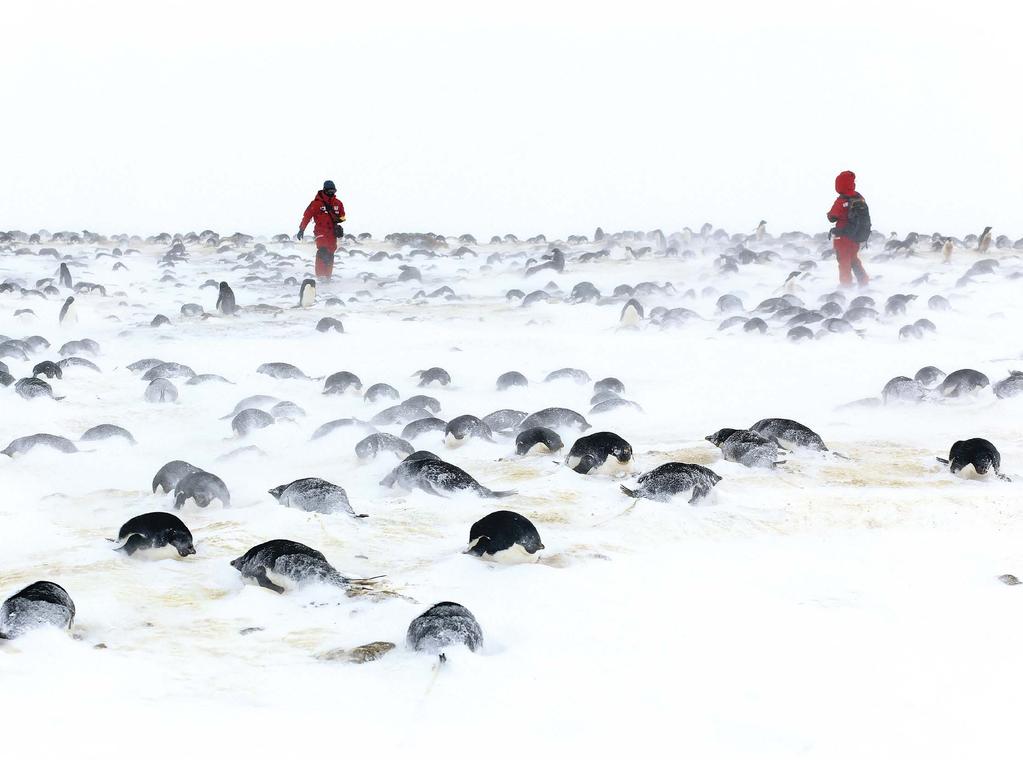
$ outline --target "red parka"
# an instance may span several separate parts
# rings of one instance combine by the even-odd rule
[[[828,220],[835,224],[836,229],[840,231],[848,225],[848,200],[844,196],[862,197],[855,190],[855,174],[851,171],[843,171],[835,179],[835,190],[841,195],[835,201],[827,215]]]
[[[334,238],[334,223],[327,211],[327,203],[331,206],[340,223],[346,220],[344,207],[341,201],[336,197],[332,198],[321,190],[308,206],[302,218],[299,229],[304,231],[311,219],[314,221],[314,237],[319,238]]]

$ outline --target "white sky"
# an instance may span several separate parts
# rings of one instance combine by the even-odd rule
[[[323,178],[336,180],[354,232],[430,231],[562,235],[604,229],[676,229],[708,222],[743,231],[765,217],[771,229],[824,230],[836,172],[852,168],[880,229],[966,234],[994,224],[996,234],[1023,235],[1023,126],[1021,14],[1011,2],[713,2],[698,10],[647,2],[518,2],[500,4],[438,0],[415,2],[28,2],[0,0],[4,36],[0,51],[0,228],[149,232],[201,230],[291,233]]]

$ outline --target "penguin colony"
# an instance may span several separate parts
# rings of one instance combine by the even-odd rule
[[[543,515],[524,498],[543,487],[503,481],[500,467],[476,471],[447,460],[464,448],[488,452],[491,463],[540,460],[576,476],[606,481],[608,496],[629,509],[629,500],[713,508],[714,489],[738,466],[783,472],[791,460],[838,457],[817,431],[798,421],[776,416],[707,432],[704,465],[633,449],[628,422],[645,411],[628,393],[628,362],[623,360],[622,377],[592,377],[584,368],[553,366],[542,376],[495,366],[489,391],[497,401],[540,383],[574,391],[577,407],[461,409],[459,379],[442,366],[411,368],[407,377],[365,378],[342,366],[349,309],[371,315],[396,304],[423,310],[471,306],[479,296],[459,293],[457,281],[433,274],[437,261],[455,259],[467,272],[517,274],[522,286],[490,295],[516,311],[592,305],[608,316],[606,330],[629,331],[711,330],[723,337],[745,335],[790,342],[860,339],[883,331],[902,341],[924,340],[954,321],[954,300],[994,278],[1023,278],[1023,242],[984,233],[960,239],[941,234],[877,237],[864,254],[877,262],[931,255],[934,271],[893,291],[880,280],[866,293],[825,289],[835,265],[826,236],[788,233],[773,237],[762,220],[750,234],[730,234],[706,224],[700,231],[597,234],[564,240],[455,237],[422,234],[346,237],[332,283],[317,283],[309,274],[311,258],[285,234],[263,242],[241,233],[225,238],[211,231],[142,238],[88,233],[0,232],[0,311],[5,329],[23,324],[22,332],[0,335],[0,389],[4,404],[61,403],[90,383],[131,383],[138,403],[183,408],[204,388],[238,388],[237,403],[221,417],[225,462],[266,456],[261,437],[281,427],[304,430],[309,447],[344,440],[360,467],[382,467],[378,493],[348,494],[340,467],[327,478],[296,471],[288,481],[263,483],[264,504],[304,512],[329,521],[373,522],[374,501],[414,491],[439,499],[472,500],[477,517],[462,526],[465,556],[510,565],[544,560]],[[190,452],[167,450],[150,483],[154,508],[108,526],[110,547],[128,560],[190,560],[214,552],[238,572],[241,581],[281,595],[316,583],[345,595],[376,594],[386,603],[388,586],[400,586],[400,578],[365,578],[338,568],[318,549],[282,536],[226,553],[213,535],[195,535],[187,523],[204,510],[232,510],[232,484],[215,473],[217,461],[191,461]],[[263,355],[242,366],[208,356],[200,368],[176,361],[174,333],[228,335],[248,322],[271,334],[292,310],[308,314],[308,331],[324,334],[322,352],[304,368]],[[1023,372],[992,378],[977,369],[928,366],[886,382],[875,397],[850,401],[850,407],[1004,400],[1023,394]],[[38,450],[70,455],[70,467],[88,467],[89,457],[120,456],[118,448],[161,438],[158,430],[128,430],[128,414],[83,430],[23,432],[0,442],[8,470]],[[38,628],[72,629],[78,614],[72,575],[1,589],[0,638],[14,639]],[[470,610],[458,602],[424,600],[403,635],[410,651],[442,654],[456,647],[486,649],[485,630]],[[605,292],[584,278],[588,269],[613,260],[701,264],[715,286],[665,280],[623,283]],[[996,444],[979,436],[936,445],[936,464],[955,476],[1010,482]],[[154,261],[177,303],[176,314],[145,313],[145,284],[129,273]],[[362,400],[367,415],[312,420],[302,403],[311,396]],[[763,297],[725,291],[730,273],[757,266],[778,276]],[[288,396],[244,395],[256,375],[291,385]],[[106,359],[121,341],[153,353],[119,366]],[[571,274],[578,279],[567,292],[551,279]],[[318,377],[304,369],[335,369]]]

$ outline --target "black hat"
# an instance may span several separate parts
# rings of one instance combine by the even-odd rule
[[[323,189],[324,191],[328,190],[332,190],[336,191],[335,183],[331,180],[326,180],[323,184]]]

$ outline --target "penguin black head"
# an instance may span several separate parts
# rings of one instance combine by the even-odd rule
[[[627,463],[632,459],[633,451],[631,445],[627,443],[622,443],[624,444],[612,446],[612,453],[620,463]]]
[[[281,496],[286,489],[288,485],[280,485],[269,490],[268,493],[278,499],[280,499]]]
[[[736,429],[728,428],[724,428],[704,438],[706,440],[712,443],[716,446],[720,447],[730,436],[739,431]]]
[[[191,535],[180,531],[172,531],[168,537],[167,543],[175,547],[181,557],[185,557],[196,554],[196,552]]]

